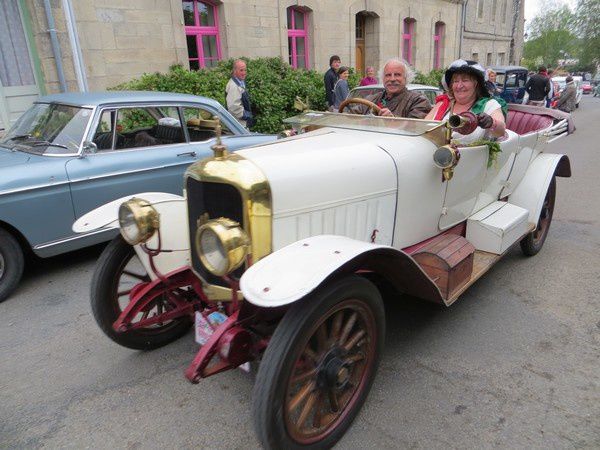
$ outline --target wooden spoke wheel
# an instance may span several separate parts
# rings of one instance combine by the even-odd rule
[[[373,114],[378,115],[381,110],[381,108],[374,103],[368,100],[361,98],[352,98],[344,100],[340,104],[338,110],[341,114],[347,105],[352,104],[360,104],[368,107],[373,113]]]
[[[548,234],[552,219],[555,202],[556,188],[556,179],[553,177],[548,188],[542,207],[536,229],[523,238],[520,243],[521,248],[523,253],[528,256],[534,256],[541,250]]]
[[[368,281],[356,276],[343,279],[292,306],[285,315],[274,334],[264,355],[256,380],[253,405],[256,431],[262,444],[267,448],[329,448],[337,442],[349,426],[360,409],[371,387],[383,345],[385,326],[383,303],[377,289]]]
[[[173,341],[185,334],[191,325],[191,320],[187,317],[183,317],[124,332],[116,332],[113,328],[113,324],[129,302],[130,294],[137,284],[151,280],[133,248],[118,235],[106,248],[98,260],[91,287],[91,303],[93,315],[100,328],[108,337],[122,346],[134,349],[147,350],[157,348]],[[148,305],[147,309],[139,313],[134,321],[143,320],[154,316],[158,316],[172,307],[164,294]]]

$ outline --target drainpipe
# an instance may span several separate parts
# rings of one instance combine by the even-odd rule
[[[75,72],[79,89],[82,92],[87,92],[88,88],[87,79],[79,40],[76,27],[74,14],[71,2],[70,0],[63,0],[62,3],[71,46]]]
[[[460,36],[459,46],[458,59],[462,58],[461,53],[462,55],[463,34],[465,29],[466,15],[466,11],[468,3],[468,0],[465,0],[462,5],[461,21]]]
[[[44,0],[44,7],[47,19],[49,29],[48,30],[50,35],[52,50],[55,61],[59,82],[61,92],[66,92],[67,89],[62,62],[62,57],[60,48],[56,33],[55,24],[50,4],[50,0]]]

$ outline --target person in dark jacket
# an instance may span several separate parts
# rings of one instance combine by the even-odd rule
[[[529,96],[528,104],[535,106],[545,106],[546,98],[551,89],[550,81],[545,67],[541,66],[538,70],[538,73],[531,76],[525,85],[525,89]]]
[[[381,108],[379,115],[381,116],[415,118],[422,119],[431,109],[431,105],[429,101],[425,96],[414,91],[407,90],[406,85],[411,82],[414,77],[414,73],[409,64],[404,60],[397,58],[392,58],[384,65],[380,79],[382,79],[385,90],[383,92],[366,97],[366,99],[374,103]],[[362,105],[356,108],[353,108],[353,112],[361,114],[368,114],[369,108]]]
[[[339,56],[334,55],[330,57],[330,66],[329,70],[325,73],[324,78],[324,82],[326,99],[327,105],[330,111],[333,111],[334,109],[335,100],[334,87],[338,79],[339,79],[338,70],[341,64],[341,60]]]
[[[338,111],[339,106],[342,101],[346,100],[349,92],[349,87],[347,82],[349,75],[349,67],[341,66],[338,70],[338,74],[339,78],[336,83],[334,87],[335,100],[334,101],[334,111]]]
[[[566,82],[566,86],[563,92],[561,93],[556,105],[556,108],[564,112],[571,113],[576,107],[576,87],[572,76],[568,76],[565,80]]]

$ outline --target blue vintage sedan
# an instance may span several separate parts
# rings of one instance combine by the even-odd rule
[[[21,117],[0,141],[0,301],[5,300],[18,284],[24,270],[24,255],[30,250],[40,257],[48,257],[109,240],[117,233],[113,230],[76,235],[70,228],[75,220],[96,207],[126,195],[149,190],[181,194],[184,169],[190,164],[211,154],[210,145],[214,144],[218,122],[222,127],[223,139],[230,150],[274,140],[275,136],[252,134],[242,127],[219,103],[211,99],[189,95],[154,92],[119,92],[57,94],[41,98]]]

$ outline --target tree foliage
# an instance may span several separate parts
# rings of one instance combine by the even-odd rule
[[[581,39],[580,66],[600,65],[600,0],[579,0],[576,8],[574,20],[574,26],[577,34]]]
[[[557,66],[558,60],[579,57],[579,41],[575,33],[575,15],[566,5],[551,1],[547,1],[542,6],[542,13],[534,17],[528,27],[528,39],[524,46],[523,56],[529,68],[534,69],[539,65],[545,65],[549,67]]]

